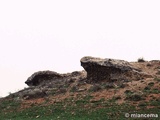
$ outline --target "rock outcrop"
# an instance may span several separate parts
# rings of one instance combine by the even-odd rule
[[[123,60],[111,59],[106,59],[91,57],[83,57],[81,60],[81,66],[86,70],[80,71],[75,71],[71,73],[62,74],[52,71],[46,70],[48,71],[40,71],[36,72],[29,77],[25,83],[29,86],[30,87],[28,87],[9,96],[9,97],[13,97],[18,96],[18,98],[26,99],[31,99],[38,98],[47,97],[51,95],[55,96],[60,94],[62,95],[63,94],[67,95],[71,93],[78,92],[84,94],[82,93],[89,92],[96,92],[100,90],[106,89],[110,89],[118,87],[121,88],[125,88],[129,89],[130,85],[132,85],[132,82],[138,84],[140,87],[142,83],[147,84],[145,81],[151,80],[155,78],[155,79],[159,81],[160,71],[160,61],[153,61],[147,62],[149,61],[141,62],[128,62]]]
[[[37,72],[36,72],[29,77],[25,83],[29,86],[29,87],[14,94],[14,96],[19,96],[21,98],[26,99],[39,98],[45,96],[47,96],[53,94],[58,94],[65,93],[69,88],[70,90],[69,86],[74,83],[77,85],[80,81],[80,83],[86,82],[84,81],[86,77],[86,72],[84,71],[75,71],[71,73],[61,74],[58,73],[53,71],[39,71]]]
[[[56,72],[52,71],[42,71],[36,72],[29,77],[25,83],[29,86],[40,86],[38,85],[44,86],[55,85],[61,83],[67,83],[67,84],[79,79],[86,79],[86,82],[95,82],[102,81],[113,82],[119,80],[121,81],[138,80],[148,77],[152,77],[152,76],[142,71],[138,68],[136,68],[130,63],[126,61],[122,60],[115,59],[111,59],[105,58],[106,59],[92,57],[86,56],[88,57],[84,57],[79,61],[81,62],[81,66],[86,70],[84,71],[77,71],[70,73],[64,74],[60,74]],[[87,71],[87,75],[85,74]]]
[[[29,86],[37,86],[44,82],[51,80],[57,80],[63,77],[64,76],[60,74],[53,71],[38,71],[40,72],[36,72],[29,77],[25,83]]]
[[[122,80],[130,79],[135,80],[142,79],[140,78],[144,77],[148,75],[135,68],[128,62],[123,60],[111,59],[107,59],[96,58],[88,56],[87,57],[83,57],[80,61],[81,62],[81,66],[86,70],[87,74],[87,78],[89,82],[96,82],[105,80],[109,81]]]
[[[86,72],[84,71],[75,71],[71,73],[61,74],[60,74],[56,72],[47,70],[48,71],[40,71],[36,72],[29,77],[26,81],[25,83],[29,86],[40,86],[38,85],[43,86],[41,85],[46,86],[47,86],[51,84],[54,85],[61,82],[64,83],[69,83],[73,82],[78,79],[79,80],[86,78]]]

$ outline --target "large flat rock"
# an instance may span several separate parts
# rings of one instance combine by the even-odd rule
[[[105,59],[92,57],[88,56],[87,56],[85,57],[84,57],[80,60],[81,64],[81,66],[85,69],[87,73],[87,77],[88,81],[92,82],[96,82],[104,80],[110,81],[119,80],[124,80],[129,78],[130,79],[140,79],[140,77],[144,77],[145,75],[140,72],[135,68],[128,62],[123,60],[114,59],[110,59],[106,58]]]

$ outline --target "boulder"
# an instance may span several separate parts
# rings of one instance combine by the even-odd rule
[[[63,75],[60,74],[53,71],[38,71],[40,72],[36,72],[29,77],[25,83],[29,86],[37,86],[43,83],[44,82],[51,80],[57,80],[64,77],[63,76]]]
[[[82,67],[86,70],[87,74],[87,78],[88,82],[96,82],[105,80],[109,81],[120,80],[132,79],[130,78],[137,80],[135,79],[139,79],[144,76],[145,76],[143,72],[143,74],[140,73],[138,69],[134,68],[129,62],[122,60],[115,59],[111,59],[105,58],[106,59],[92,57],[88,56],[87,56],[85,57],[84,57],[80,60],[81,64]]]

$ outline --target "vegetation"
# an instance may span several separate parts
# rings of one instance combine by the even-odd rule
[[[142,109],[137,110],[135,106],[133,106],[128,103],[123,104],[119,105],[115,103],[115,98],[108,100],[102,99],[94,101],[90,100],[94,97],[88,95],[83,98],[84,99],[74,100],[73,98],[69,98],[59,102],[53,104],[47,105],[46,101],[45,103],[41,105],[34,105],[34,103],[31,107],[24,109],[20,109],[21,104],[20,103],[20,102],[8,100],[3,102],[4,101],[1,102],[0,107],[0,120],[5,120],[3,119],[10,120],[8,119],[17,120],[30,120],[28,119],[35,120],[85,120],[102,120],[117,119],[115,120],[121,119],[121,120],[125,119],[124,113],[125,115],[126,111],[128,113],[134,113],[135,111],[139,113],[155,113],[160,114],[159,108],[158,107],[147,109],[145,109],[145,111]],[[160,101],[158,100],[152,100],[146,103],[142,102],[138,105],[141,107],[144,107],[148,105],[156,106],[160,106]],[[137,99],[138,98],[139,100],[139,96],[134,97]]]
[[[138,62],[145,62],[144,58],[142,57],[140,58],[138,58]]]
[[[156,77],[156,78],[153,79],[157,81],[160,82],[160,78]]]
[[[77,87],[75,86],[73,86],[70,91],[71,92],[76,92],[77,91]]]
[[[148,85],[144,88],[143,92],[148,94],[152,93],[155,94],[159,94],[160,92],[160,90],[157,88],[151,88],[154,86],[154,82],[152,82],[148,83]]]
[[[46,86],[40,86],[27,88],[17,93],[10,93],[10,95],[5,98],[0,98],[0,120],[113,120],[119,120],[132,119],[125,117],[125,113],[152,114],[158,114],[160,118],[160,99],[159,95],[160,91],[159,86],[160,82],[159,73],[157,74],[157,67],[159,70],[159,63],[153,62],[148,63],[148,65],[149,71],[146,70],[146,66],[147,62],[144,61],[144,59],[139,59],[139,62],[144,62],[144,63],[138,63],[138,65],[143,72],[143,67],[145,67],[146,73],[150,73],[150,70],[156,70],[153,74],[153,78],[145,76],[138,80],[134,80],[134,77],[128,73],[128,78],[124,77],[123,79],[112,81],[104,80],[93,83],[88,82],[84,79],[74,78],[70,80],[70,77],[64,80],[68,82],[60,81],[53,82],[53,83]],[[82,74],[82,78],[85,78],[85,74]],[[133,118],[133,120],[138,119],[142,119],[140,118]],[[139,73],[135,79],[139,78]],[[42,88],[46,88],[42,90]],[[156,119],[159,120],[159,118]]]
[[[91,92],[96,92],[100,90],[101,90],[101,86],[99,85],[92,85],[89,89],[88,91]]]
[[[137,101],[143,100],[142,95],[138,94],[131,94],[126,96],[126,100]]]

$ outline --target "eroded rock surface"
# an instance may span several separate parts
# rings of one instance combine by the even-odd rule
[[[51,94],[59,94],[64,93],[68,90],[70,85],[73,83],[84,82],[83,80],[86,78],[86,72],[84,71],[75,71],[71,73],[61,74],[60,74],[56,72],[47,70],[48,71],[40,71],[36,72],[29,77],[25,83],[30,87],[26,88],[24,89],[26,90],[21,90],[21,91],[13,95],[17,96],[17,94],[21,98],[27,99],[38,98],[45,96],[47,96]]]
[[[55,80],[59,79],[63,77],[62,75],[53,71],[38,71],[40,72],[36,72],[29,77],[25,83],[29,86],[37,86],[43,82],[45,82],[49,80]]]
[[[81,62],[81,66],[87,71],[87,78],[89,82],[96,82],[104,80],[110,81],[119,80],[134,79],[134,80],[138,79],[137,80],[143,77],[148,77],[150,76],[142,72],[136,68],[135,68],[128,62],[123,60],[111,59],[105,58],[107,59],[98,58],[87,56],[88,57],[84,57],[79,61]]]
[[[117,87],[117,86],[123,88],[130,85],[127,84],[132,81],[143,80],[147,80],[144,78],[151,78],[153,74],[154,75],[159,75],[159,63],[157,62],[144,62],[140,63],[134,62],[128,62],[123,60],[111,59],[106,59],[91,57],[84,57],[81,59],[81,63],[82,67],[86,70],[80,71],[75,71],[71,73],[62,74],[52,71],[46,70],[48,71],[42,71],[36,72],[29,77],[25,83],[29,86],[29,87],[14,94],[11,95],[15,96],[19,96],[21,98],[26,99],[30,99],[44,97],[52,95],[63,94],[67,94],[71,92],[80,92],[93,91],[97,91],[101,89],[107,89]],[[155,71],[154,73],[151,71]],[[93,85],[93,87],[89,88]],[[157,71],[154,70],[156,69]]]

